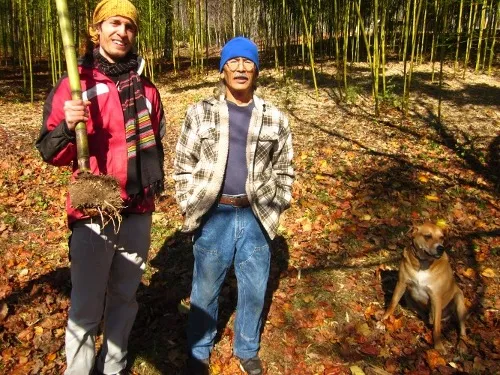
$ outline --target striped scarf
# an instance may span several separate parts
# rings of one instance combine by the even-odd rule
[[[136,70],[138,66],[137,55],[131,53],[122,61],[115,63],[110,63],[99,53],[99,49],[95,49],[93,53],[95,67],[115,81],[118,89],[124,117],[127,148],[127,158],[128,162],[126,190],[129,196],[143,195],[144,191],[158,196],[164,189],[163,154],[160,139],[155,136],[152,125],[141,79]]]

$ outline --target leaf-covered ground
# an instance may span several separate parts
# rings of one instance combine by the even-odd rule
[[[446,68],[441,124],[437,120],[439,88],[431,80],[431,66],[418,66],[412,81],[411,111],[405,119],[400,110],[402,65],[389,66],[388,94],[382,105],[380,118],[375,118],[369,91],[369,73],[365,65],[354,65],[347,104],[339,100],[334,68],[326,62],[318,70],[319,95],[317,99],[308,72],[292,71],[286,83],[278,73],[264,70],[260,78],[262,94],[289,114],[294,136],[296,178],[291,209],[287,211],[274,244],[261,353],[268,374],[406,374],[454,373],[491,374],[500,372],[499,298],[500,206],[498,198],[500,161],[500,78],[468,73],[466,79],[454,79],[452,70]],[[0,68],[0,246],[0,374],[58,374],[64,371],[64,330],[69,304],[70,281],[64,205],[70,170],[44,165],[33,146],[41,123],[43,99],[50,87],[46,76],[36,75],[37,100],[33,106],[22,99],[22,77],[5,67]],[[165,141],[168,187],[154,215],[153,239],[148,267],[138,293],[140,308],[131,338],[130,361],[134,374],[180,374],[185,362],[185,333],[193,262],[190,239],[178,231],[182,222],[173,198],[172,163],[175,144],[187,105],[211,94],[219,75],[212,73],[196,77],[186,72],[166,75],[157,81],[168,116],[168,130]],[[408,232],[413,225],[428,220],[448,226],[448,252],[469,311],[465,354],[459,354],[454,345],[458,336],[453,321],[443,325],[448,354],[443,356],[432,349],[431,328],[412,311],[400,305],[394,317],[381,326],[377,321],[394,288],[399,257],[410,241]],[[231,353],[237,281],[232,273],[221,291],[219,333],[211,361],[211,374],[239,374],[237,362]]]

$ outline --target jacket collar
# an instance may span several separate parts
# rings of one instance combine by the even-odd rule
[[[258,96],[254,94],[253,97],[255,108],[259,110],[259,112],[265,112],[266,108],[266,103],[263,99]],[[218,105],[219,105],[225,102],[225,95],[221,95],[217,97],[211,97],[207,99],[204,100],[204,102],[213,106]]]

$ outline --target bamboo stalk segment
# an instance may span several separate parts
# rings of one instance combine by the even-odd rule
[[[66,0],[56,0],[56,5],[63,43],[66,63],[72,98],[74,100],[78,100],[82,99],[81,87],[78,69],[75,45],[74,45],[72,29]],[[81,172],[89,172],[90,170],[88,140],[85,122],[79,122],[75,127],[77,150],[78,167]]]

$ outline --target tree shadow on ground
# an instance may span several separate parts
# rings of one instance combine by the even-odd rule
[[[71,285],[70,271],[69,267],[61,267],[30,281],[20,289],[14,290],[2,301],[6,302],[8,306],[23,305],[29,305],[32,301],[48,291],[57,293],[58,296],[65,297],[70,297]]]
[[[446,73],[444,85],[440,88],[437,83],[432,81],[432,73],[428,72],[413,72],[411,81],[410,92],[417,97],[426,96],[435,100],[441,95],[442,100],[450,102],[458,106],[473,105],[490,106],[495,107],[500,106],[500,87],[481,83],[474,84],[468,83],[464,83],[461,89],[453,89],[445,82],[457,79]],[[367,96],[372,95],[372,81],[369,68],[364,66],[354,66],[348,68],[348,87],[358,93]],[[343,82],[339,83],[335,75],[336,74],[326,73],[316,70],[315,73],[317,85],[319,89],[327,89],[331,91],[332,98],[339,100],[337,92],[339,84],[343,87]],[[306,70],[296,67],[290,67],[287,73],[287,78],[299,83],[307,84],[308,88],[314,88],[314,82],[311,71],[307,69]],[[402,98],[403,92],[404,80],[402,72],[401,73],[389,74],[386,77],[388,95],[396,95]],[[379,93],[382,99],[382,86],[380,86]],[[437,80],[437,73],[433,78]]]
[[[178,231],[165,240],[164,244],[156,256],[150,263],[157,271],[152,277],[148,285],[141,285],[138,292],[139,310],[131,336],[129,348],[129,363],[133,363],[140,368],[142,362],[146,362],[162,374],[182,374],[185,370],[187,355],[187,345],[186,332],[189,308],[187,301],[191,291],[192,274],[194,259],[192,251],[191,236]],[[219,313],[217,328],[216,344],[226,336],[232,340],[232,327],[229,323],[236,307],[237,294],[235,272],[230,270],[223,285],[219,300]],[[285,240],[281,237],[277,237],[272,244],[272,250],[270,274],[262,322],[266,321],[274,292],[278,289],[281,274],[288,266],[288,248]]]
[[[0,326],[1,348],[8,350],[10,344],[17,349],[24,347],[30,347],[29,355],[31,362],[30,370],[34,368],[40,368],[44,366],[43,360],[44,356],[64,349],[64,330],[66,323],[71,287],[69,267],[60,267],[28,282],[21,288],[13,290],[10,294],[0,301],[0,306],[4,305],[7,310],[1,311],[6,314],[0,318]],[[5,361],[0,367],[6,371],[19,363],[13,363],[13,358],[4,357]],[[52,363],[53,372],[60,371],[64,366],[64,362],[58,359]],[[43,333],[34,334],[35,325],[43,328]]]
[[[438,119],[431,108],[423,103],[427,112],[426,115],[417,115],[435,131],[437,137],[437,142],[445,146],[454,152],[456,156],[464,161],[468,168],[479,174],[486,180],[491,182],[498,194],[500,183],[499,153],[500,136],[491,136],[492,140],[489,144],[487,151],[488,154],[485,156],[483,150],[476,147],[477,138],[473,137],[461,130],[453,130],[448,127],[445,122]],[[464,142],[459,142],[459,135],[463,138]]]
[[[139,310],[131,335],[129,349],[129,363],[138,363],[141,367],[141,361],[146,362],[162,374],[176,374],[181,372],[186,360],[186,342],[185,333],[187,321],[187,308],[184,302],[190,295],[193,260],[191,240],[190,236],[177,231],[171,237],[167,238],[155,258],[150,261],[151,266],[158,270],[152,277],[148,285],[141,284],[138,291]]]

